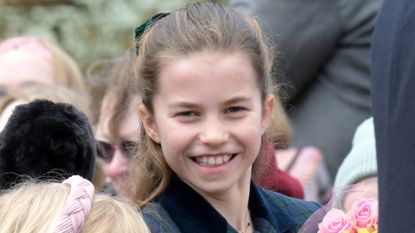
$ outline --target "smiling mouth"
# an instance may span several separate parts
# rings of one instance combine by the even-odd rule
[[[215,166],[220,166],[232,160],[236,155],[237,154],[233,154],[231,155],[223,155],[207,156],[193,157],[192,160],[198,164],[198,165],[214,167]]]

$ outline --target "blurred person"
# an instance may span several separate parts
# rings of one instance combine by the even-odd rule
[[[350,221],[343,221],[340,215],[332,216],[332,220],[326,215],[334,209],[350,214],[360,208],[359,216],[355,216],[358,220],[364,223],[371,222],[369,217],[375,217],[377,224],[378,198],[379,191],[378,186],[378,173],[376,157],[376,149],[375,134],[373,122],[373,116],[361,122],[355,131],[352,143],[352,147],[340,166],[335,178],[332,198],[317,212],[310,217],[298,233],[305,233],[351,232],[345,231],[344,225]],[[371,228],[358,230],[359,233],[379,232]],[[377,203],[371,207],[363,203],[358,209],[356,204],[366,202]],[[402,232],[400,231],[390,231],[393,232]],[[376,210],[372,209],[374,206]]]
[[[281,76],[285,77],[292,87],[288,92],[287,111],[293,125],[293,136],[292,145],[300,151],[302,147],[313,146],[318,148],[324,156],[324,162],[327,166],[330,178],[334,177],[344,157],[350,149],[353,133],[358,124],[371,115],[370,82],[370,75],[369,71],[370,59],[369,53],[373,29],[383,0],[339,0],[335,1],[317,0],[310,1],[306,0],[295,1],[275,0],[252,1],[246,0],[232,0],[231,5],[251,15],[255,16],[262,25],[266,34],[271,35],[274,43],[279,49],[276,55],[280,58],[278,64]]]
[[[317,212],[310,217],[298,233],[329,233],[339,232],[377,233],[378,215],[378,196],[379,192],[378,185],[378,173],[376,157],[376,149],[375,134],[373,122],[373,116],[361,122],[355,131],[352,143],[352,147],[340,166],[335,178],[332,198]],[[349,223],[353,225],[357,224],[358,220],[360,228],[366,224],[367,228],[356,230],[346,229]],[[332,215],[334,211],[339,211],[349,216],[346,217],[338,214]],[[403,232],[394,230],[389,232]]]
[[[9,92],[16,90],[23,85],[29,83],[59,84],[80,92],[85,92],[85,85],[82,74],[78,66],[72,58],[62,49],[57,45],[49,41],[37,37],[29,36],[21,36],[6,39],[0,42],[0,94],[4,95]]]
[[[379,190],[379,233],[400,232],[412,232],[415,228],[415,222],[413,218],[415,214],[415,209],[412,205],[415,194],[415,174],[414,170],[415,158],[414,154],[415,148],[415,125],[412,120],[415,113],[414,93],[415,85],[415,48],[412,43],[415,36],[415,2],[411,0],[385,0],[374,32],[372,44],[372,96],[375,131],[378,168]]]
[[[130,204],[115,198],[102,194],[94,194],[94,187],[89,181],[78,176],[72,176],[61,183],[51,182],[42,182],[38,183],[30,182],[22,184],[0,195],[0,216],[1,222],[0,229],[0,233],[47,233],[51,232],[68,233],[150,233],[140,214],[137,213],[137,209]]]
[[[131,54],[128,53],[120,57],[105,61],[100,62],[91,67],[88,73],[88,82],[91,98],[92,121],[95,128],[95,133],[97,144],[97,153],[99,160],[108,179],[109,185],[113,185],[117,194],[122,196],[131,197],[132,188],[128,176],[132,165],[130,159],[134,156],[140,133],[140,121],[138,117],[137,110],[141,100],[141,96],[139,92],[139,86],[132,70],[131,58]]]
[[[353,202],[361,198],[373,198],[378,199],[377,168],[375,135],[373,121],[373,117],[367,119],[358,126],[355,133],[351,150],[347,155],[339,168],[338,172],[335,179],[334,186],[335,199],[339,202],[339,206],[343,207],[346,211],[350,210]]]

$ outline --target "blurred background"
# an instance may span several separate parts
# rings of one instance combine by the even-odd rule
[[[159,0],[0,0],[0,39],[21,35],[31,35],[38,36],[55,41],[67,51],[78,63],[84,72],[87,69],[88,65],[98,60],[109,58],[120,55],[127,49],[132,48],[133,38],[133,29],[150,16],[157,12],[167,12],[181,7],[190,2],[189,0],[168,0],[163,1]],[[223,0],[218,2],[227,2]]]

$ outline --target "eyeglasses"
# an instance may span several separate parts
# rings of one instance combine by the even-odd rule
[[[125,140],[127,141],[122,141],[120,145],[113,146],[110,143],[99,140],[96,140],[97,156],[101,159],[108,163],[112,161],[115,151],[119,148],[124,157],[128,159],[131,159],[136,151],[138,144],[138,142],[131,141]]]

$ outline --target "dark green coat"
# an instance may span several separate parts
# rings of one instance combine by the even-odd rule
[[[218,212],[201,196],[176,176],[173,176],[170,185],[165,194],[152,203],[148,204],[143,210],[144,218],[152,233],[238,233],[235,229],[227,223],[226,219]],[[254,222],[254,228],[255,232],[268,233],[297,233],[312,213],[319,209],[319,205],[315,203],[288,197],[281,194],[265,190],[252,183],[251,186],[249,205],[250,212]]]

